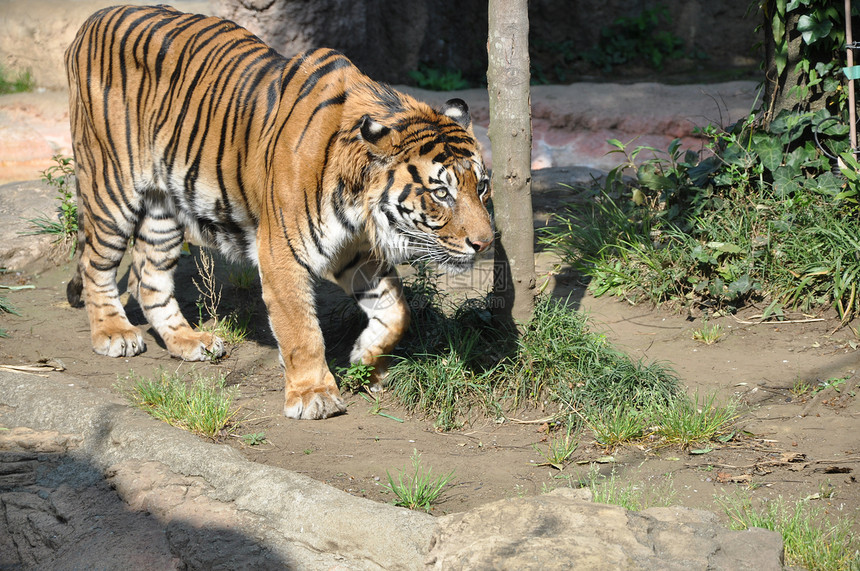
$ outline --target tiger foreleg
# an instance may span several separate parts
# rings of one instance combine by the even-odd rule
[[[372,391],[380,391],[386,382],[387,370],[392,353],[408,329],[410,320],[410,311],[404,297],[401,282],[394,269],[390,266],[372,259],[367,259],[340,275],[337,281],[356,301],[368,318],[368,324],[356,340],[350,355],[350,362],[373,366],[369,387]]]
[[[278,344],[285,375],[285,393],[284,416],[296,419],[323,419],[346,411],[346,405],[325,360],[324,340],[314,309],[314,303],[310,275],[296,263],[274,262],[267,256],[269,248],[261,248],[259,259],[263,298],[268,310],[271,327]]]

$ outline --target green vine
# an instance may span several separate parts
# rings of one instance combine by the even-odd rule
[[[766,25],[770,26],[774,43],[774,63],[778,78],[784,75],[790,63],[789,43],[797,37],[791,32],[799,33],[799,55],[794,70],[800,80],[788,90],[788,95],[808,102],[812,96],[823,96],[830,106],[844,109],[846,96],[842,88],[843,69],[845,57],[845,22],[843,10],[831,0],[769,0],[762,4]]]

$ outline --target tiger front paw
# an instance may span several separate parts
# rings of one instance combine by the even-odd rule
[[[346,405],[337,388],[336,387],[322,386],[301,391],[295,390],[287,390],[284,409],[284,415],[289,418],[310,420],[323,419],[346,412]]]
[[[106,327],[92,333],[92,345],[95,353],[112,357],[129,357],[137,355],[143,352],[146,347],[141,332],[138,328],[129,325],[125,326],[119,326],[111,328]]]
[[[171,356],[187,361],[206,361],[222,357],[226,351],[224,341],[219,337],[211,333],[192,330],[190,328],[183,332],[164,339],[166,345]]]

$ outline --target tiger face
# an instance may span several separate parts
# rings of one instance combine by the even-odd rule
[[[362,137],[377,149],[389,148],[391,163],[377,184],[379,188],[372,209],[378,243],[384,251],[386,259],[395,263],[408,259],[434,262],[450,273],[460,273],[472,267],[477,255],[487,249],[493,241],[493,226],[487,206],[491,194],[489,180],[471,127],[467,106],[461,99],[448,101],[434,120],[415,118],[414,123],[400,132],[367,118],[362,126]]]

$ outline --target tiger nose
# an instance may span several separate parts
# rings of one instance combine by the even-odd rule
[[[493,241],[493,236],[488,239],[482,239],[472,240],[467,237],[466,240],[467,245],[468,245],[474,249],[476,253],[480,253],[486,250],[490,245]]]

